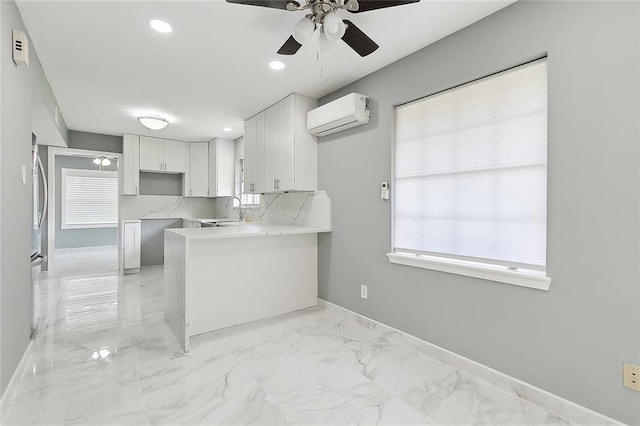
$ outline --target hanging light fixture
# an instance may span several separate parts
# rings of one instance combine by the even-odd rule
[[[93,160],[93,163],[99,166],[99,168],[102,172],[104,166],[105,167],[111,165],[111,162],[109,158],[105,156],[99,156]]]
[[[160,130],[165,128],[169,123],[166,119],[161,117],[155,116],[143,116],[141,117],[137,117],[138,121],[145,127],[151,130]]]

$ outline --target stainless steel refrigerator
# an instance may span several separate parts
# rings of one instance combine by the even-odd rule
[[[42,226],[45,220],[47,213],[48,196],[47,189],[47,181],[42,162],[39,157],[37,139],[36,135],[32,133],[32,180],[33,184],[32,191],[32,209],[31,244],[31,277],[32,311],[31,331],[32,336],[37,329],[40,321],[40,312],[39,305],[41,290],[37,278],[42,268],[42,266],[46,264],[47,258],[43,253],[42,246]]]

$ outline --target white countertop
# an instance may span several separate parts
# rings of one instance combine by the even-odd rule
[[[176,228],[166,229],[164,233],[170,233],[175,234],[189,240],[200,239],[231,238],[261,236],[286,235],[327,232],[331,232],[331,229],[315,227],[266,224],[248,224],[244,223],[236,226],[222,227],[196,228]]]

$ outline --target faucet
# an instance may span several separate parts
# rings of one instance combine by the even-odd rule
[[[229,204],[235,199],[237,199],[239,203],[239,221],[242,222],[244,218],[244,213],[242,207],[242,202],[240,198],[236,196],[233,196],[227,200],[226,207],[227,208],[229,208]]]

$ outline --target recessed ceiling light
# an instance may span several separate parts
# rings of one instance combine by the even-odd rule
[[[150,20],[149,21],[149,25],[155,30],[162,33],[168,33],[172,32],[172,28],[170,24],[162,20],[156,19],[152,19]]]
[[[223,128],[223,131],[227,132],[231,132],[232,130],[232,129],[228,127],[224,127],[226,128]]]
[[[153,130],[160,130],[165,128],[169,123],[167,120],[161,117],[149,116],[144,116],[142,117],[137,117],[141,124],[147,128]]]
[[[275,70],[280,70],[285,68],[285,64],[283,62],[279,61],[271,61],[269,64],[270,67]]]

